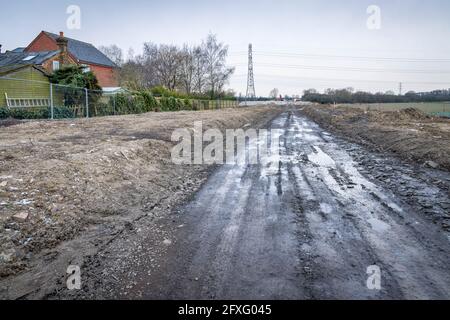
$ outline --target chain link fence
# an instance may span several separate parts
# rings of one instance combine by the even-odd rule
[[[137,114],[147,112],[151,112],[191,110],[208,110],[239,107],[239,102],[234,100],[210,100],[188,99],[178,99],[171,97],[154,97],[147,92],[131,92],[124,90],[118,90],[113,92],[92,90],[38,81],[10,78],[0,77],[0,119],[10,118],[21,119],[58,119],[83,118],[131,114]]]

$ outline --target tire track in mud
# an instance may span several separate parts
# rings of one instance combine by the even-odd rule
[[[295,187],[295,193],[300,200],[300,206],[303,212],[303,218],[299,227],[303,229],[308,226],[309,235],[307,245],[311,251],[316,252],[315,256],[307,255],[308,261],[305,267],[310,275],[308,286],[312,298],[331,298],[335,297],[348,298],[355,294],[356,288],[361,288],[360,296],[367,295],[366,298],[381,297],[381,292],[376,295],[371,295],[365,288],[366,268],[380,260],[367,244],[360,231],[353,222],[351,212],[339,212],[344,209],[344,204],[337,199],[323,182],[315,166],[304,160],[301,164],[291,165],[289,171]],[[286,140],[294,141],[296,151],[306,154],[311,152],[318,153],[310,144],[302,145],[301,141],[290,137]],[[340,236],[345,235],[353,235],[353,241],[339,241]],[[350,179],[345,179],[332,175],[338,183],[349,183]],[[338,288],[338,292],[330,290],[330,283],[334,283],[334,287]],[[389,279],[388,283],[394,283],[390,275],[386,273],[385,278]],[[304,256],[306,250],[300,250],[299,255]],[[337,268],[338,260],[342,261],[339,270]],[[358,241],[360,245],[355,245],[354,241]],[[392,289],[389,291],[397,291],[398,297],[398,289]],[[382,265],[378,263],[381,268],[385,270]],[[301,248],[306,248],[304,243]],[[349,289],[349,284],[354,283]]]
[[[347,165],[345,169],[336,164],[332,165],[328,170],[314,163],[310,172],[309,165],[302,165],[307,179],[316,181],[309,184],[320,201],[328,201],[341,198],[340,203],[344,202],[344,206],[340,210],[354,217],[345,220],[351,221],[353,231],[345,228],[345,223],[338,219],[332,222],[334,227],[343,225],[342,234],[350,236],[359,234],[361,240],[360,247],[364,249],[362,253],[356,255],[358,262],[366,261],[366,267],[370,261],[381,267],[384,273],[385,285],[389,285],[386,292],[380,292],[382,297],[401,298],[400,288],[407,292],[409,298],[432,297],[448,296],[448,288],[439,286],[439,281],[431,281],[435,273],[443,272],[437,268],[430,270],[420,270],[416,264],[422,260],[427,260],[428,252],[422,249],[420,242],[416,241],[415,236],[404,232],[405,228],[392,220],[392,212],[403,213],[402,209],[391,199],[382,195],[381,191],[363,178],[358,176],[357,172],[352,172]],[[363,220],[373,221],[379,226],[382,222],[389,228],[396,228],[398,236],[392,238],[388,248],[381,248],[377,243],[382,242],[376,231],[371,230]],[[358,180],[370,186],[379,194],[383,201],[377,202],[367,196],[366,191],[353,182],[347,171],[353,173]],[[397,267],[395,258],[404,258],[403,264],[407,265],[407,270]],[[405,257],[405,252],[414,252],[415,248],[421,252],[414,257]],[[448,284],[448,273],[437,274],[435,278],[445,279]],[[351,244],[348,238],[339,245],[343,247]],[[352,252],[358,252],[358,245],[350,248]],[[338,161],[339,155],[331,153],[332,157]],[[375,219],[364,213],[370,210]],[[428,288],[430,283],[434,283],[432,288]],[[396,279],[400,279],[402,283],[397,283]],[[408,271],[414,271],[409,276]],[[444,245],[441,238],[440,245]],[[411,241],[414,245],[407,245]],[[345,250],[341,257],[345,256]],[[444,260],[448,260],[448,254]],[[331,148],[329,143],[326,147]],[[355,264],[349,260],[351,265]],[[321,231],[320,226],[317,231]],[[441,262],[445,265],[445,261]]]
[[[153,286],[145,289],[147,298],[215,299],[404,299],[450,298],[450,261],[449,238],[436,226],[421,215],[417,208],[405,203],[388,189],[362,174],[346,149],[353,148],[351,143],[339,141],[310,121],[293,112],[288,112],[273,121],[271,128],[283,129],[280,152],[267,164],[244,166],[221,166],[210,178],[190,203],[179,210],[185,225],[161,268],[161,273],[149,279]],[[380,291],[367,289],[367,266],[376,265],[382,270],[382,287]]]

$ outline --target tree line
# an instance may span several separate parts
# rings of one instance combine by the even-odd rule
[[[120,67],[120,86],[133,90],[144,90],[153,88],[162,87],[172,92],[196,98],[207,97],[213,99],[226,96],[234,96],[234,92],[225,92],[224,88],[235,69],[226,65],[228,53],[228,46],[218,41],[216,35],[210,34],[199,45],[184,45],[180,47],[175,45],[157,44],[147,41],[143,46],[143,53],[136,56],[130,48],[127,59],[124,59],[122,50],[116,45],[98,48]]]
[[[379,92],[374,94],[369,92],[356,91],[352,88],[347,88],[343,89],[329,89],[325,90],[325,93],[320,93],[314,89],[305,90],[301,100],[306,101],[324,104],[332,104],[336,103],[340,104],[345,103],[396,103],[419,102],[435,102],[450,101],[450,90],[437,90],[429,92],[423,92],[417,93],[413,91],[410,91],[403,95],[396,95],[394,92],[390,91],[383,93]]]

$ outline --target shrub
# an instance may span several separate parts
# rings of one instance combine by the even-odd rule
[[[109,104],[102,102],[98,102],[89,109],[91,109],[90,114],[92,116],[106,116],[111,115],[113,114],[113,110],[111,106]]]
[[[140,91],[139,93],[142,97],[144,101],[145,107],[145,112],[156,111],[158,108],[158,102],[151,93],[152,92],[146,91]]]
[[[115,106],[116,114],[125,114],[129,113],[127,111],[129,108],[129,96],[121,93],[120,93],[115,96]]]
[[[39,109],[10,109],[9,112],[9,117],[22,120],[27,119],[46,119],[50,118],[50,108],[41,109],[43,108]]]
[[[53,110],[54,118],[55,119],[74,118],[75,116],[74,112],[70,108],[63,106],[55,106]],[[49,115],[50,113],[49,119],[51,116],[51,110],[49,107],[48,112]]]
[[[170,103],[169,98],[165,97],[162,97],[160,101],[161,109],[161,111],[165,112],[166,111],[170,111]]]
[[[183,102],[184,106],[183,106],[184,108],[182,109],[187,110],[193,110],[193,106],[192,101],[188,99],[184,99]]]
[[[8,108],[2,107],[0,107],[0,119],[5,119],[10,117],[10,113]]]
[[[147,112],[156,111],[159,109],[160,105],[153,95],[148,91],[143,90],[134,92],[130,95],[120,93],[115,96],[111,98],[109,103],[114,106],[115,105],[116,114],[122,114],[143,113]]]
[[[137,114],[146,112],[146,107],[145,100],[142,95],[138,94],[136,94],[132,96],[132,98],[129,113],[133,113]]]

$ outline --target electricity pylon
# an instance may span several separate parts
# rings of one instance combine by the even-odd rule
[[[256,98],[255,88],[254,79],[253,67],[252,48],[252,44],[249,44],[248,63],[248,77],[246,99],[252,98]]]

